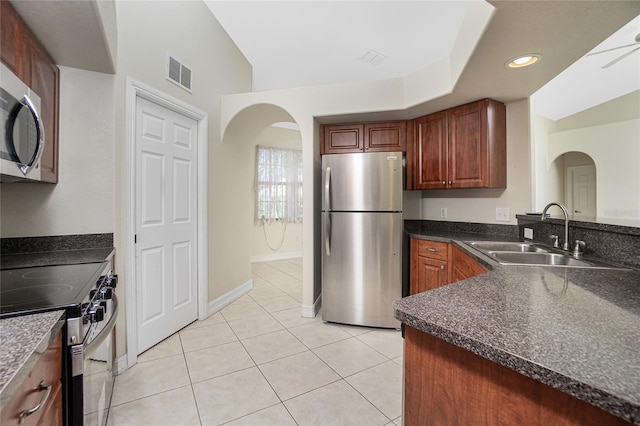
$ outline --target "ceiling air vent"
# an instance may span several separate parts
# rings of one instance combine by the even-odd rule
[[[167,79],[172,82],[178,85],[192,94],[192,70],[180,61],[168,53],[167,56]]]

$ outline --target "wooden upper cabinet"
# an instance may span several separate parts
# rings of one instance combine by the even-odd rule
[[[0,58],[4,64],[37,94],[41,100],[40,113],[44,129],[45,146],[40,163],[42,182],[57,183],[58,179],[59,85],[59,70],[55,63],[39,41],[31,32],[8,0],[0,0]]]
[[[59,70],[42,45],[36,40],[32,40],[28,47],[28,64],[29,86],[41,97],[41,117],[44,129],[45,144],[40,164],[41,174],[41,180],[50,183],[58,183],[58,150],[59,96]]]
[[[424,189],[441,188],[446,187],[447,173],[447,157],[448,153],[447,140],[447,116],[446,112],[441,112],[416,119],[414,125],[415,144],[414,147],[414,156],[415,164],[413,173],[414,177],[413,182],[416,189]],[[411,176],[411,171],[408,169],[408,175]]]
[[[360,124],[347,124],[345,125],[325,125],[321,126],[321,154],[350,153],[362,152],[364,147],[364,125]]]
[[[407,131],[407,122],[403,121],[397,122],[363,123],[328,125],[322,125],[321,128],[320,154],[356,153],[361,152],[379,152],[406,151]]]
[[[406,151],[406,133],[407,125],[405,121],[397,122],[369,123],[364,125],[364,148],[365,152],[379,152]]]
[[[415,119],[413,123],[413,147],[409,150],[411,154],[407,161],[413,163],[409,170],[408,180],[412,183],[411,189],[488,188],[506,188],[506,109],[504,104],[489,99],[485,99],[437,113]]]
[[[2,0],[0,3],[0,17],[1,21],[0,30],[0,58],[5,65],[16,75],[21,75],[22,72],[20,64],[21,56],[22,38],[25,30],[25,26],[22,20],[15,10],[8,1]]]

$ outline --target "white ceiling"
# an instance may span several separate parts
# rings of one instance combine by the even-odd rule
[[[464,1],[300,1],[225,1],[205,0],[252,65],[255,90],[325,85],[406,76],[439,60],[452,61],[452,48],[457,37],[463,41],[462,18],[474,19],[478,0]],[[503,102],[509,102],[531,96],[565,70],[571,68],[543,89],[535,101],[544,116],[559,118],[638,88],[640,51],[605,71],[599,67],[615,57],[616,52],[586,58],[593,64],[588,68],[569,67],[601,43],[602,47],[632,43],[634,35],[639,32],[640,1],[617,0],[585,1],[487,0],[495,10],[479,40],[464,39],[464,44],[475,47],[449,94],[397,111],[373,111],[356,114],[318,117],[321,122],[408,119],[487,97]],[[117,39],[116,0],[56,0],[10,0],[59,65],[111,73],[117,69]],[[541,53],[545,56],[539,64],[518,70],[505,70],[504,61],[527,52]],[[360,58],[371,49],[386,55],[386,59],[376,66],[361,62]],[[147,1],[149,9],[156,7],[161,0]],[[619,31],[610,41],[602,42]]]
[[[401,77],[449,56],[469,5],[464,1],[204,1],[253,67],[253,90],[257,91],[344,83]],[[381,63],[373,65],[360,60],[370,49],[387,57]]]
[[[449,55],[468,9],[468,2],[454,1],[221,1],[207,0],[206,3],[253,67],[253,82],[255,91],[344,83],[405,76]],[[544,56],[542,63],[533,67],[531,71],[518,71],[522,77],[536,82],[503,81],[503,87],[492,87],[479,81],[476,86],[486,88],[487,96],[504,97],[503,101],[529,96],[560,71],[587,52],[632,43],[636,34],[640,32],[640,17],[634,20],[595,48],[593,47],[621,26],[607,21],[606,10],[592,2],[588,5],[569,2],[506,2],[497,0],[490,2],[502,12],[493,17],[468,69],[497,51],[527,53],[518,47],[538,46]],[[600,68],[624,50],[580,59],[544,87],[536,97],[537,112],[552,119],[561,118],[640,88],[640,51],[606,70]],[[359,59],[371,49],[387,56],[380,65],[370,65]],[[588,16],[587,7],[599,7],[599,11],[591,11],[590,24],[581,25],[579,9]],[[592,25],[602,15],[602,24],[614,29],[607,32]],[[528,16],[546,22],[519,23]],[[572,46],[575,51],[561,55],[563,49],[570,50]],[[495,79],[501,79],[498,69],[493,75]],[[527,25],[532,26],[530,35],[525,33]],[[475,75],[480,80],[489,74]],[[552,30],[545,34],[545,24]],[[576,25],[571,25],[570,19],[576,19]],[[504,33],[506,29],[520,32]],[[467,73],[467,79],[475,74]]]
[[[558,120],[610,100],[640,89],[640,51],[635,52],[608,68],[602,70],[602,67],[624,54],[640,46],[636,45],[581,58],[540,89],[535,95],[535,113],[554,120]],[[634,19],[596,47],[590,52],[597,52],[634,43],[636,35],[640,33],[640,16]]]

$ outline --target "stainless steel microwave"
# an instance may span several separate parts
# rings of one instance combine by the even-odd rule
[[[2,141],[0,145],[0,182],[8,182],[22,180],[30,180],[37,181],[41,180],[40,159],[44,146],[44,134],[39,112],[41,104],[40,97],[5,66],[0,63],[0,121],[2,125]]]

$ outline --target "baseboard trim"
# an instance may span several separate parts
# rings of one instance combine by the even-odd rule
[[[118,375],[122,373],[132,366],[128,365],[128,359],[127,354],[124,354],[116,359],[114,363],[113,369],[113,373],[114,375]]]
[[[253,280],[251,279],[246,282],[216,299],[208,303],[207,308],[207,314],[205,319],[216,313],[239,298],[250,291],[253,287]],[[131,367],[136,364],[129,365],[128,356],[125,354],[115,360],[114,364],[114,374],[119,375]]]
[[[250,280],[208,303],[207,312],[207,317],[211,316],[247,293],[253,288],[253,279]]]
[[[297,251],[295,252],[279,253],[273,254],[253,256],[251,258],[251,263],[267,262],[271,261],[284,260],[298,258],[302,257],[302,251]]]
[[[322,297],[321,293],[312,305],[306,305],[302,304],[301,309],[301,313],[302,317],[309,318],[314,318],[320,310],[321,306],[321,295]]]

